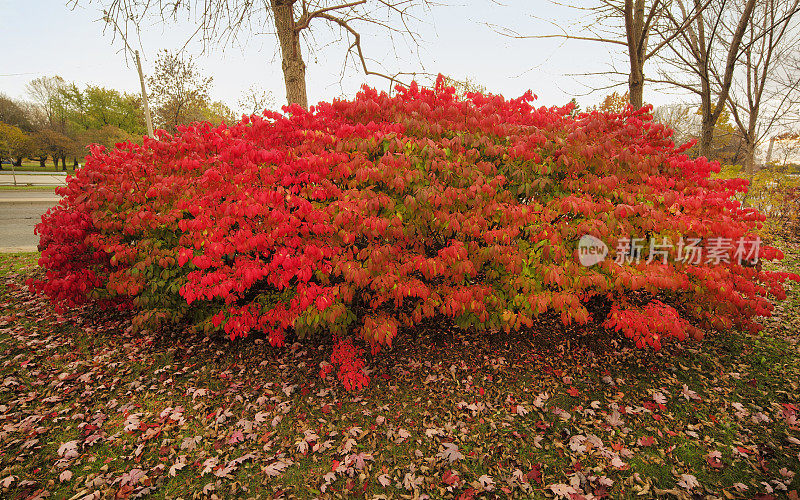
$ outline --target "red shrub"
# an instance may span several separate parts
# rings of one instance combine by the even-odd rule
[[[731,197],[746,188],[746,181],[709,179],[717,164],[687,158],[670,140],[671,131],[651,121],[648,108],[633,113],[571,115],[571,107],[533,109],[531,93],[514,100],[474,94],[462,101],[440,83],[434,91],[413,86],[392,96],[365,87],[355,100],[323,103],[307,112],[294,105],[283,115],[266,111],[229,128],[200,123],[140,145],[124,144],[109,152],[95,146],[85,166],[59,191],[65,198],[38,226],[47,278],[33,286],[68,306],[90,299],[134,307],[139,322],[186,320],[204,330],[223,330],[232,339],[263,330],[273,345],[282,345],[289,330],[302,337],[315,332],[338,336],[356,332],[377,352],[401,331],[425,321],[450,318],[457,326],[488,331],[535,326],[537,315],[557,314],[565,324],[597,321],[657,350],[667,337],[681,337],[700,328],[759,328],[752,318],[771,313],[770,294],[781,299],[787,274],[766,272],[758,265],[736,263],[736,245],[716,251],[718,262],[678,262],[678,243],[693,238],[751,241],[764,216],[739,206]],[[578,263],[578,239],[587,233],[615,248],[626,237],[644,237],[641,261],[609,258],[590,268]],[[351,342],[338,343],[332,359],[345,383],[354,387],[367,383]],[[778,250],[763,246],[755,252],[762,259],[782,258]],[[674,245],[660,252],[654,242]]]

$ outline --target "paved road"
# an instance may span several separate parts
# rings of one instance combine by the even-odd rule
[[[57,204],[59,198],[52,192],[47,191],[0,191],[0,253],[37,251],[38,236],[33,233],[34,226],[41,220],[41,216],[51,207]]]

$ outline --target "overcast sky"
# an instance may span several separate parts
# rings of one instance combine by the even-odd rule
[[[612,63],[624,70],[626,61],[622,54],[611,52],[608,45],[591,42],[523,39],[511,39],[498,34],[486,24],[504,25],[526,34],[554,33],[554,27],[541,20],[550,19],[565,27],[578,19],[576,11],[543,0],[450,0],[448,6],[433,8],[417,26],[421,42],[415,55],[404,43],[394,43],[378,31],[367,31],[363,47],[375,66],[388,72],[424,70],[429,73],[442,73],[458,79],[468,78],[485,86],[489,91],[515,98],[529,89],[539,96],[539,103],[545,105],[563,105],[575,96],[584,107],[596,103],[611,89],[584,95],[593,87],[601,87],[620,81],[607,76],[577,77],[569,74],[610,70]],[[99,1],[80,0],[76,8],[70,9],[63,0],[0,0],[0,92],[15,98],[25,98],[25,84],[41,75],[57,75],[80,84],[92,84],[133,92],[140,91],[134,64],[126,63],[120,40],[112,42],[111,32],[104,34]],[[203,54],[199,43],[189,43],[184,53],[193,57],[204,76],[213,76],[212,97],[234,107],[244,90],[253,85],[272,92],[278,105],[284,104],[285,95],[275,34],[265,30],[261,33],[244,33],[242,44],[232,47],[216,47]],[[326,101],[338,96],[352,96],[363,82],[385,90],[388,82],[377,77],[366,77],[352,65],[342,70],[346,46],[336,42],[336,37],[322,22],[313,25],[318,50],[310,54],[305,46],[309,102]],[[145,74],[152,72],[157,50],[164,48],[176,51],[183,47],[194,26],[189,20],[175,25],[149,22],[134,45],[142,51]],[[645,101],[658,105],[675,101],[677,97],[645,87]]]

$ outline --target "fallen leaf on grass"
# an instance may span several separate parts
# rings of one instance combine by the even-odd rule
[[[74,458],[79,456],[77,449],[78,440],[70,441],[61,444],[58,450],[58,455],[65,459],[69,459]]]
[[[447,442],[441,444],[446,448],[435,456],[438,458],[442,458],[447,459],[450,463],[464,458],[464,455],[459,451],[458,446],[454,443]]]
[[[266,466],[262,469],[265,474],[270,477],[276,477],[281,475],[293,462],[290,460],[278,460]]]
[[[687,384],[683,384],[682,389],[681,395],[688,401],[691,399],[692,400],[699,400],[701,399],[695,391],[689,389]]]
[[[681,487],[690,490],[696,487],[701,486],[696,477],[690,474],[681,474],[681,478],[677,484]]]
[[[480,485],[484,491],[493,491],[495,486],[494,479],[490,476],[486,474],[479,476],[478,481]]]
[[[709,453],[706,457],[706,461],[710,467],[717,469],[723,469],[724,465],[721,460],[722,454],[719,450],[714,450]]]
[[[556,495],[560,497],[568,497],[572,495],[578,493],[572,486],[561,483],[556,484],[552,484],[546,487],[550,490]]]
[[[655,442],[655,438],[651,436],[642,436],[638,438],[637,443],[639,446],[646,447],[653,445]]]

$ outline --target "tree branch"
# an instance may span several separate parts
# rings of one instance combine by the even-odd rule
[[[353,41],[348,49],[348,54],[352,53],[354,48],[363,70],[366,75],[372,75],[381,77],[389,80],[391,84],[399,84],[404,86],[408,86],[397,79],[398,73],[392,76],[379,72],[373,71],[368,68],[361,44],[361,34],[356,30],[345,20],[325,12],[320,12],[315,17],[327,20],[338,25],[349,33],[353,37]]]
[[[347,8],[350,8],[365,4],[368,0],[358,0],[353,2],[322,8],[312,12],[306,11],[306,3],[303,4],[304,12],[295,24],[295,31],[298,32],[308,27],[311,20],[316,17],[322,17],[321,14]]]
[[[571,35],[566,33],[560,34],[536,35],[522,35],[506,27],[502,27],[489,23],[485,23],[494,31],[502,36],[518,39],[538,39],[555,38],[576,40],[591,41],[606,43],[617,44],[627,46],[627,42],[619,40],[596,37],[587,37]]]

